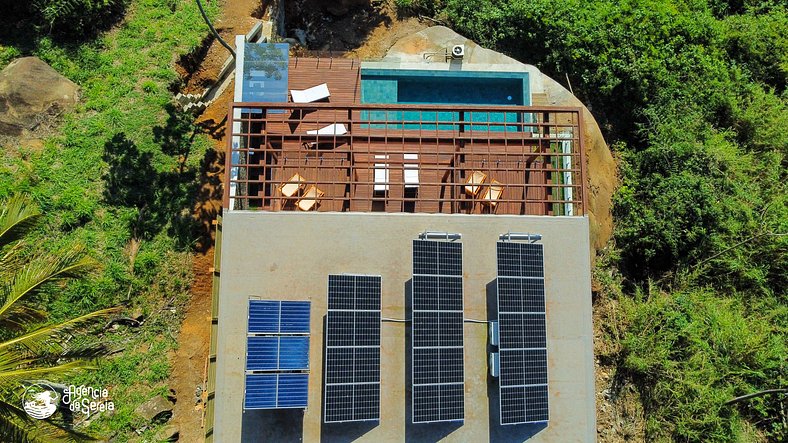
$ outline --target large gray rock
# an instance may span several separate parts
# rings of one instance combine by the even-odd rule
[[[612,197],[618,183],[616,163],[603,137],[599,127],[589,110],[568,90],[558,82],[545,75],[534,66],[522,63],[501,53],[485,48],[444,26],[434,26],[400,39],[390,48],[382,62],[397,63],[404,68],[416,68],[430,62],[438,70],[440,65],[446,63],[442,58],[443,51],[455,45],[465,45],[465,55],[462,61],[451,61],[449,69],[462,69],[467,65],[484,65],[484,70],[526,71],[529,75],[533,104],[537,106],[558,106],[583,107],[584,143],[586,150],[589,193],[588,207],[591,235],[592,248],[597,251],[605,247],[612,234],[613,228],[611,211]],[[439,53],[426,59],[424,54]]]
[[[134,412],[148,422],[167,422],[172,416],[173,403],[166,398],[157,395],[139,406]]]
[[[32,130],[45,120],[74,106],[78,99],[78,86],[61,75],[48,65],[36,57],[25,57],[14,60],[4,69],[0,73],[0,135],[19,136],[26,130]]]
[[[179,440],[180,433],[178,427],[174,425],[168,424],[158,431],[154,438],[155,442],[174,442]]]

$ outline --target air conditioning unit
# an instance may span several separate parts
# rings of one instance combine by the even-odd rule
[[[454,59],[461,59],[464,57],[465,51],[464,49],[464,45],[454,45],[451,51],[451,57]]]

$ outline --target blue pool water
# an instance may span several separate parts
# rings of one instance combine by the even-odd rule
[[[530,105],[530,94],[528,72],[436,71],[420,70],[373,69],[361,67],[361,103],[434,104],[461,105]],[[363,112],[363,117],[376,121],[401,122],[401,124],[388,124],[389,128],[454,130],[458,125],[449,123],[460,120],[460,112],[383,111]],[[480,124],[465,125],[465,130],[517,131],[521,128],[516,125],[486,125],[482,123],[512,123],[530,121],[530,115],[514,112],[475,112],[464,116],[465,120]],[[387,125],[383,123],[371,123],[372,128],[382,128]],[[440,121],[440,124],[423,124]]]

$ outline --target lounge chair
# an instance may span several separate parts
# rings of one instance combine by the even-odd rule
[[[385,163],[374,163],[374,192],[387,192],[389,189],[389,164]],[[373,157],[377,160],[388,160],[389,156],[387,155],[376,155]]]
[[[347,129],[344,124],[332,124],[321,128],[316,130],[308,130],[306,134],[313,135],[343,135],[347,133]]]
[[[296,173],[285,182],[280,185],[279,188],[280,193],[284,196],[290,198],[294,197],[303,188],[306,181],[300,174]]]
[[[490,182],[489,186],[486,187],[482,197],[481,198],[481,202],[492,207],[496,206],[498,202],[497,200],[500,198],[503,192],[503,184],[494,179],[493,178]]]
[[[303,211],[309,211],[315,208],[318,204],[319,200],[325,193],[314,185],[311,185],[304,193],[302,197],[300,198],[296,204],[299,209]]]
[[[416,163],[412,164],[404,163],[404,178],[405,188],[418,188],[419,182],[419,177],[418,164]],[[418,154],[404,154],[404,160],[418,160]]]
[[[303,90],[291,90],[290,93],[294,103],[310,103],[330,97],[330,93],[327,84],[325,83]]]
[[[486,174],[480,171],[473,171],[466,181],[465,192],[471,196],[475,197],[482,189],[482,185],[487,178]]]

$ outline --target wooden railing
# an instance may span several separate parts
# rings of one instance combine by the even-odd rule
[[[543,215],[586,215],[586,164],[582,133],[583,124],[581,108],[512,106],[372,104],[339,106],[328,103],[232,103],[229,116],[224,209],[299,210],[334,211],[522,214]],[[330,134],[318,135],[308,132],[331,126]]]

